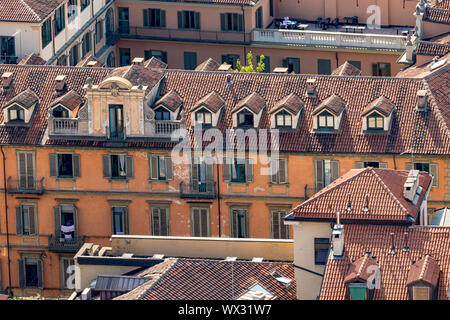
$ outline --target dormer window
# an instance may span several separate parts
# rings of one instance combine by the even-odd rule
[[[195,114],[196,123],[203,124],[201,125],[207,126],[211,126],[212,124],[212,114],[204,108],[203,108],[198,111]]]
[[[351,300],[367,300],[367,285],[364,283],[351,283],[353,284],[349,284],[350,301]]]
[[[271,128],[289,129],[293,129],[297,128],[300,118],[303,109],[304,103],[295,93],[292,93],[278,101],[272,105],[269,111],[270,115],[270,124]]]
[[[383,130],[384,128],[384,118],[379,114],[375,112],[373,113],[367,117],[367,126],[368,130]]]
[[[276,114],[276,127],[282,128],[285,127],[292,127],[292,117],[289,113],[284,110],[282,110]]]
[[[170,117],[170,112],[166,109],[162,107],[161,107],[154,109],[155,113],[155,120],[171,120]]]
[[[123,106],[121,105],[110,105],[109,108],[109,123],[110,137],[113,138],[123,138],[124,136],[124,125],[123,110]]]
[[[9,122],[10,121],[23,122],[25,118],[24,117],[24,109],[16,105],[13,106],[8,109]]]
[[[318,115],[318,124],[319,128],[326,129],[334,129],[334,116],[330,113],[326,111],[325,111]]]
[[[238,113],[238,126],[254,126],[254,115],[246,109],[244,109],[244,110]]]
[[[63,107],[62,106],[58,106],[53,109],[53,117],[58,118],[69,118],[69,111]]]
[[[395,108],[392,102],[388,99],[383,96],[381,96],[366,106],[363,111],[361,115],[362,119],[362,126],[363,132],[370,133],[385,133],[389,131],[390,126],[392,119],[392,115]]]

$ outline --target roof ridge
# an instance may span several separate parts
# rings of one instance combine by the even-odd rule
[[[433,109],[436,114],[435,118],[439,121],[439,123],[443,126],[445,131],[446,131],[449,138],[450,140],[450,128],[448,127],[446,122],[443,117],[440,109],[437,104],[436,99],[427,81],[427,79],[423,79],[423,84],[425,89],[431,97],[431,104]]]
[[[425,273],[429,265],[430,257],[431,256],[427,254],[424,259],[424,261],[421,272],[420,271],[419,279],[422,280],[423,280]]]
[[[359,269],[357,273],[357,277],[360,277],[368,260],[369,255],[367,254],[369,253],[365,253],[365,256],[364,254],[363,260]]]
[[[21,2],[26,6],[29,10],[39,21],[43,19],[23,0],[18,0]]]

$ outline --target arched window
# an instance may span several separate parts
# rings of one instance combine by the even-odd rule
[[[10,121],[24,121],[24,111],[21,107],[17,106],[13,106],[8,109],[9,122]]]
[[[384,118],[380,115],[377,113],[375,112],[373,113],[367,117],[367,128],[371,130],[383,130],[384,128]]]
[[[327,111],[323,111],[323,112],[319,114],[318,119],[318,127],[320,128],[333,129],[334,127],[334,116],[328,112]]]
[[[238,125],[241,126],[253,126],[254,124],[254,117],[253,113],[249,112],[248,110],[244,109],[243,111],[239,112],[237,116],[238,118]]]
[[[291,114],[290,114],[284,110],[282,110],[276,114],[276,127],[292,127],[292,118]]]
[[[158,107],[160,108],[155,109],[155,120],[170,120],[170,112],[166,109],[162,107]]]
[[[61,106],[59,106],[53,109],[53,117],[58,118],[69,118],[69,114],[68,110]]]
[[[212,124],[212,114],[204,108],[203,108],[198,111],[197,111],[195,115],[196,119],[196,123],[200,123],[204,125],[205,126],[211,126]]]

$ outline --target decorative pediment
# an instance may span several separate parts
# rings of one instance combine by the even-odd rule
[[[108,78],[104,80],[98,85],[98,89],[113,90],[129,90],[133,87],[132,83],[128,80],[124,78],[120,77],[114,76]]]

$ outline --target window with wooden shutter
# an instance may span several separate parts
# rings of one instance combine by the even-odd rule
[[[70,258],[63,257],[62,259],[61,257],[61,279],[62,283],[61,284],[61,288],[66,289],[72,289],[73,284],[69,283],[68,282],[69,278],[73,275],[73,270],[70,266],[74,266],[74,259]]]
[[[413,300],[429,300],[429,289],[428,287],[424,287],[414,286],[413,289]]]
[[[364,168],[364,162],[360,161],[357,161],[355,165],[356,170],[357,169],[361,169]]]
[[[331,160],[331,182],[335,180],[339,177],[339,161],[337,160]]]
[[[17,235],[21,235],[23,234],[22,221],[22,213],[21,206],[17,206],[15,207],[16,223],[16,233]]]
[[[102,156],[103,170],[103,177],[106,178],[111,178],[111,169],[110,156],[108,155],[104,155]]]
[[[315,182],[315,192],[317,192],[323,188],[324,187],[323,168],[323,160],[314,160],[314,164]]]
[[[80,155],[78,154],[74,154],[72,155],[73,167],[73,177],[75,178],[79,178],[80,176]]]
[[[152,180],[158,180],[158,156],[156,155],[150,155],[148,156],[149,162],[149,179]]]
[[[151,231],[152,235],[157,236],[168,236],[169,234],[169,216],[168,212],[169,208],[165,207],[152,207],[151,210],[152,214],[151,217],[152,229]]]
[[[433,181],[432,185],[433,187],[437,187],[438,185],[438,165],[434,163],[430,163],[429,167],[430,169],[429,173],[433,176]]]
[[[165,165],[166,175],[166,180],[173,180],[173,167],[172,160],[170,156],[164,156]]]
[[[289,237],[289,226],[284,224],[283,218],[287,213],[286,211],[280,210],[272,210],[271,213],[271,220],[272,238],[275,239],[288,239]]]
[[[128,218],[127,220],[128,214],[127,209],[128,208],[124,207],[115,206],[111,208],[112,220],[112,233],[115,234],[128,234]]]
[[[246,158],[245,161],[245,166],[246,164],[245,171],[245,177],[247,182],[252,182],[253,180],[253,160],[249,158]]]
[[[226,158],[222,165],[223,167],[223,181],[227,182],[231,181],[231,170],[232,164],[226,161],[228,159]]]
[[[58,176],[57,165],[57,154],[49,154],[50,173],[50,177],[56,177]]]
[[[192,236],[197,237],[208,237],[209,235],[209,208],[203,207],[200,207],[196,208],[192,208],[191,211],[191,232]]]
[[[58,205],[53,208],[54,214],[54,219],[55,235],[55,239],[59,239],[58,240],[64,237],[61,231],[61,207]]]
[[[134,157],[126,155],[128,156],[125,156],[126,160],[126,177],[129,178],[133,178],[133,158]]]
[[[278,166],[279,162],[275,159],[271,158],[270,162],[269,173],[270,171],[270,176],[269,178],[271,183],[277,184],[278,182],[278,173],[279,169]]]
[[[149,23],[149,9],[143,9],[143,23],[144,27],[148,27],[150,26]]]
[[[19,261],[18,259],[18,264],[19,282],[19,287],[21,288],[25,288],[26,284],[25,279],[25,259],[20,259]]]
[[[248,232],[248,210],[246,209],[232,209],[231,212],[231,236],[237,238],[245,238],[249,237]]]
[[[18,165],[19,189],[35,189],[35,174],[34,152],[17,152],[18,160]]]
[[[15,208],[16,218],[16,235],[33,235],[37,234],[36,216],[35,209],[35,205],[20,205]]]

